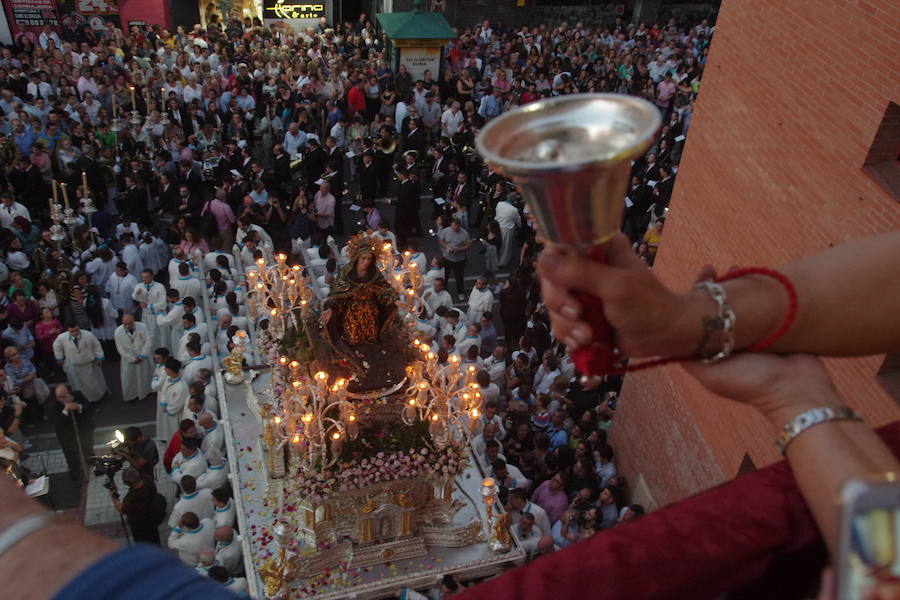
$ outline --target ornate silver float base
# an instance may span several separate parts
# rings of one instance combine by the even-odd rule
[[[375,544],[369,546],[357,547],[352,550],[351,567],[364,567],[391,561],[401,560],[426,555],[428,550],[424,540],[417,536],[407,539]]]

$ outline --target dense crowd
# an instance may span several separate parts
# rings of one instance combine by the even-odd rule
[[[29,445],[29,431],[44,419],[53,419],[73,478],[83,477],[81,455],[91,455],[91,404],[111,400],[100,364],[119,360],[124,402],[155,398],[163,464],[182,490],[169,517],[170,543],[187,563],[239,590],[244,584],[231,497],[224,474],[225,455],[212,356],[227,355],[235,329],[250,327],[244,302],[244,272],[284,251],[300,262],[323,294],[344,261],[340,243],[359,230],[372,230],[413,256],[427,274],[418,331],[433,342],[442,362],[457,353],[464,367],[475,364],[487,406],[472,447],[483,469],[500,482],[519,537],[532,555],[551,551],[640,515],[607,441],[621,383],[616,377],[579,383],[565,345],[553,337],[533,265],[541,248],[515,186],[485,165],[474,149],[474,137],[487,120],[521,105],[559,94],[605,92],[639,95],[657,105],[665,123],[652,149],[633,166],[622,226],[643,259],[653,264],[712,33],[710,24],[634,26],[622,22],[510,28],[487,22],[461,31],[446,47],[441,71],[414,79],[402,63],[394,73],[385,55],[386,37],[367,18],[296,32],[206,15],[205,25],[171,32],[159,27],[91,31],[67,21],[61,30],[21,35],[0,53],[0,226],[0,329],[4,351],[0,451],[10,470]],[[159,542],[156,526],[162,520],[152,473],[158,447],[138,430],[129,430],[126,442],[128,495],[118,503],[138,539]],[[465,274],[483,263],[476,284],[469,290]]]

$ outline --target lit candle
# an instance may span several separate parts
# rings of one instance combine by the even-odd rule
[[[89,198],[89,192],[88,179],[86,173],[86,171],[82,171],[82,179],[84,196]]]
[[[58,184],[57,180],[53,179],[52,182],[53,204],[57,204],[58,202],[58,187],[57,189]]]
[[[112,115],[114,119],[116,116],[117,104],[115,90],[112,95]]]
[[[67,184],[63,182],[59,184],[62,191],[63,198],[65,207],[67,210],[70,208],[69,201],[67,193]]]
[[[135,88],[134,86],[130,86],[131,99],[132,109],[132,110],[136,111],[137,110],[135,97]]]
[[[55,203],[53,198],[49,198],[50,213],[51,219],[55,221]]]

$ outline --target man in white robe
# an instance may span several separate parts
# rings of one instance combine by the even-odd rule
[[[134,243],[134,235],[129,231],[122,234],[119,239],[121,246],[120,253],[123,261],[126,265],[127,271],[136,278],[139,277],[144,268],[140,251]]]
[[[206,369],[213,370],[214,366],[211,358],[207,355],[201,352],[202,348],[201,344],[197,342],[189,342],[185,345],[188,356],[186,363],[183,370],[183,376],[188,384],[193,383],[197,378],[197,374],[200,369]]]
[[[165,361],[165,371],[166,375],[157,398],[159,406],[157,417],[157,428],[156,437],[167,443],[178,429],[179,422],[188,397],[188,388],[181,375],[181,362],[171,357]]]
[[[225,459],[221,452],[212,449],[208,458],[208,466],[206,471],[196,477],[198,488],[205,488],[215,490],[221,488],[228,480],[228,473]]]
[[[521,226],[521,216],[518,210],[513,204],[506,200],[499,201],[495,208],[495,219],[500,226],[501,234],[501,250],[499,258],[499,266],[508,266],[512,257],[512,248],[516,230]]]
[[[231,576],[240,574],[242,568],[243,560],[242,549],[239,536],[235,535],[234,530],[229,526],[226,525],[215,528],[216,550],[216,560],[218,564],[226,568]]]
[[[180,520],[183,515],[189,512],[193,512],[201,519],[213,519],[215,512],[215,508],[212,495],[212,490],[206,489],[197,489],[196,480],[193,476],[186,476],[181,479],[180,485],[182,490],[182,494],[175,503],[168,521],[169,526],[173,528],[177,527]]]
[[[164,285],[153,280],[153,273],[150,269],[146,269],[141,273],[142,282],[136,285],[132,291],[132,299],[139,303],[142,310],[141,321],[147,327],[151,340],[153,350],[165,344],[161,328],[157,321],[157,315],[164,313],[166,308],[166,291]]]
[[[137,282],[136,278],[127,272],[125,263],[120,261],[116,265],[114,272],[107,281],[106,290],[108,296],[114,308],[121,314],[133,314],[135,311],[135,303],[133,297],[133,293]]]
[[[120,373],[123,401],[128,402],[144,398],[151,393],[151,380],[152,376],[151,357],[151,341],[148,329],[143,323],[135,322],[134,316],[126,313],[122,318],[122,324],[115,331],[114,338],[117,350],[121,356],[120,365]]]
[[[89,331],[81,331],[79,326],[73,323],[69,326],[67,331],[60,334],[53,342],[53,350],[56,360],[61,363],[72,390],[82,392],[90,402],[98,402],[108,391],[105,378],[99,365],[104,359],[104,353],[101,345],[97,338]]]
[[[197,300],[202,298],[202,292],[203,284],[200,280],[193,276],[190,263],[186,262],[182,262],[178,264],[179,277],[170,281],[170,287],[178,290],[182,298],[190,296]]]
[[[198,418],[198,426],[203,428],[204,432],[204,436],[201,442],[201,449],[205,455],[209,456],[210,450],[214,448],[220,452],[224,452],[225,446],[224,429],[222,425],[216,420],[211,412],[204,412]]]
[[[445,306],[449,308],[453,308],[453,302],[452,297],[446,289],[446,281],[442,278],[435,278],[432,290],[426,288],[423,297],[433,315],[439,306]]]
[[[172,459],[172,470],[170,474],[171,479],[179,486],[183,477],[189,475],[195,478],[202,476],[207,470],[208,464],[204,454],[200,449],[201,440],[197,438],[183,438],[180,452]]]
[[[480,323],[481,317],[484,312],[491,311],[494,300],[493,295],[487,285],[487,281],[484,277],[479,277],[470,294],[468,303],[469,307],[467,313],[467,322],[471,324]]]
[[[215,529],[211,519],[200,520],[195,513],[187,512],[181,517],[178,527],[172,529],[167,544],[168,548],[177,551],[181,560],[191,568],[197,564],[199,551],[204,548],[215,548]]]
[[[198,324],[194,315],[186,312],[182,317],[183,333],[174,352],[174,356],[186,364],[193,357],[188,350],[188,346],[192,339],[191,334],[197,334],[200,347],[200,351],[198,354],[209,352],[209,336],[207,324],[202,322]],[[194,380],[191,378],[187,378],[189,383]],[[205,365],[203,367],[212,368]]]
[[[157,322],[162,331],[162,345],[169,349],[173,354],[177,351],[178,343],[183,333],[183,328],[182,319],[184,312],[183,304],[179,297],[178,291],[174,289],[170,289],[167,294],[169,305],[165,311],[157,314]]]

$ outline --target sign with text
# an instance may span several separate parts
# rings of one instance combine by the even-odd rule
[[[40,27],[46,25],[50,25],[55,27],[59,25],[54,0],[10,0],[9,4],[14,21],[20,27]]]
[[[105,21],[111,21],[117,26],[121,25],[117,0],[59,0],[58,4],[62,19],[68,16],[75,19],[78,24],[86,23],[91,25],[93,30],[105,30]]]
[[[263,20],[266,25],[281,22],[287,24],[296,31],[317,26],[320,18],[325,17],[330,23],[332,6],[331,0],[312,1],[294,0],[263,0]]]
[[[405,65],[412,76],[413,81],[422,79],[426,70],[430,70],[436,79],[440,72],[441,50],[441,46],[434,46],[432,47],[403,47],[399,48],[400,52],[399,65]]]

